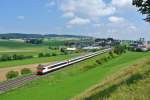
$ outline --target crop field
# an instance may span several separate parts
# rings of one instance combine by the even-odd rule
[[[57,47],[61,45],[63,46],[64,45],[64,41],[67,41],[63,39],[58,40],[56,39],[44,39],[44,43],[39,45],[28,44],[23,42],[23,40],[0,40],[0,58],[3,55],[7,55],[11,56],[15,54],[20,55],[29,56],[33,56],[33,58],[28,59],[16,60],[4,61],[0,61],[0,68],[5,67],[9,67],[22,65],[33,64],[41,63],[45,63],[53,61],[58,61],[66,59],[80,55],[82,53],[77,54],[77,53],[66,55],[61,55],[61,54],[60,50],[56,49],[49,49],[49,46],[55,47],[55,46]],[[38,58],[38,54],[41,53],[57,54],[57,56],[45,57]]]
[[[38,80],[32,82],[25,86],[21,88],[16,89],[4,94],[1,94],[0,96],[0,100],[47,100],[67,100],[81,93],[87,89],[88,88],[100,82],[101,82],[113,74],[120,71],[125,69],[129,67],[129,65],[131,65],[141,60],[142,59],[150,56],[150,53],[130,52],[128,52],[120,56],[116,56],[101,64],[97,64],[96,61],[96,60],[101,59],[106,56],[109,56],[106,54],[104,54],[85,61],[71,66],[55,72],[50,74],[45,77]]]

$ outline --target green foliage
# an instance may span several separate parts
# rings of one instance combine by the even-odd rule
[[[115,45],[114,52],[115,53],[119,55],[126,52],[126,51],[125,47],[121,45],[117,45],[116,47]]]
[[[11,79],[16,77],[20,75],[19,74],[17,71],[9,71],[6,75],[6,76],[7,79]]]
[[[39,57],[44,57],[44,54],[43,53],[39,53],[38,56]]]
[[[112,51],[111,50],[109,53],[110,57],[112,57],[113,59],[114,55]]]
[[[57,56],[57,54],[56,53],[52,53],[52,56]]]
[[[32,73],[32,72],[29,68],[25,68],[21,70],[21,75],[24,75]]]
[[[6,61],[15,60],[19,60],[26,59],[33,58],[33,56],[27,56],[14,54],[12,55],[3,54],[0,58],[0,61]]]
[[[0,61],[5,61],[12,60],[11,56],[10,56],[6,54],[4,56],[3,54],[0,58]]]
[[[102,61],[98,59],[99,60],[96,60],[97,65],[98,64],[102,64]]]
[[[133,5],[137,7],[138,7],[138,11],[143,14],[146,15],[145,21],[150,22],[150,0],[133,0]]]
[[[33,44],[42,44],[43,43],[43,39],[28,39],[24,42],[28,43]]]

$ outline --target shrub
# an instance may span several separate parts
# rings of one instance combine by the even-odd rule
[[[32,73],[32,72],[29,68],[25,68],[21,70],[21,74],[23,75]]]
[[[100,60],[96,60],[97,65],[98,64],[102,64],[102,62]]]
[[[17,71],[9,71],[6,75],[6,76],[7,79],[11,79],[16,77],[20,75],[19,74]]]
[[[44,57],[44,54],[43,53],[39,53],[38,56],[39,57]]]
[[[107,62],[108,61],[107,57],[105,57],[101,59],[103,60],[101,61]]]
[[[46,53],[45,56],[46,57],[50,57],[51,56],[50,53]]]
[[[56,53],[52,53],[52,56],[56,56],[57,54]]]
[[[115,53],[119,55],[126,52],[125,47],[120,45],[116,46],[114,49],[114,53]]]
[[[110,51],[109,54],[113,59],[114,55],[112,51]]]
[[[1,56],[0,61],[5,61],[12,60],[11,56],[10,56],[6,54],[5,54]]]

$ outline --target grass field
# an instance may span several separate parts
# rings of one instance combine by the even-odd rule
[[[8,67],[12,67],[21,65],[34,64],[46,63],[50,62],[54,62],[63,60],[78,56],[82,55],[80,54],[85,54],[83,53],[76,53],[76,54],[62,55],[55,56],[49,57],[45,57],[37,58],[39,57],[35,58],[20,60],[8,61],[0,62],[0,68]]]
[[[90,69],[91,70],[84,70],[84,67],[88,66],[95,63],[95,60],[101,58],[101,56],[98,56],[92,59],[87,60],[87,61],[76,64],[64,69],[53,73],[44,78],[40,79],[29,84],[21,88],[11,91],[7,93],[3,94],[0,95],[0,100],[45,100],[67,100],[70,98],[79,94],[91,86],[100,82],[106,78],[107,77],[112,75],[112,74],[117,72],[125,68],[128,68],[129,66],[130,65],[137,62],[141,59],[147,56],[150,56],[150,53],[141,53],[127,52],[127,53],[113,59],[101,65],[95,65],[95,67]]]
[[[135,64],[126,69],[113,74],[110,78],[107,79],[102,82],[91,87],[81,94],[73,98],[73,100],[150,100],[150,94],[149,96],[150,90],[150,57],[146,57]]]
[[[35,45],[24,43],[23,40],[0,40],[0,56],[4,55],[8,55],[10,56],[14,54],[28,56],[33,56],[33,58],[20,60],[4,61],[0,61],[0,68],[7,67],[17,66],[21,65],[34,64],[41,63],[45,63],[53,61],[54,63],[54,61],[58,61],[66,59],[80,55],[82,53],[77,54],[61,55],[59,54],[63,54],[57,49],[58,50],[53,49],[49,49],[49,46],[57,46],[64,45],[64,41],[66,40],[59,40],[45,39],[43,44],[39,45]],[[38,58],[38,54],[41,53],[41,52],[45,54],[46,53],[52,54],[54,53],[58,55],[56,56],[46,57]]]
[[[65,39],[45,39],[47,38],[43,39],[43,43],[39,45],[29,44],[25,43],[24,40],[0,40],[0,55],[5,54],[10,55],[14,54],[27,55],[36,55],[41,52],[53,52],[56,50],[51,50],[47,49],[50,47],[48,46],[55,47],[64,46],[65,41],[69,41]]]

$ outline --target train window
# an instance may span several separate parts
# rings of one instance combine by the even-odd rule
[[[62,63],[54,65],[53,65],[49,68],[53,68],[64,64],[68,62],[62,62]]]

